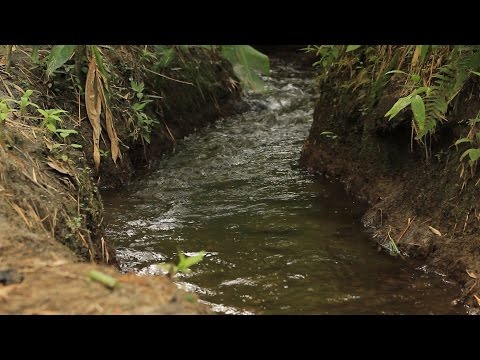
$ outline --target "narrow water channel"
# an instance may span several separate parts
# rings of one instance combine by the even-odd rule
[[[449,305],[459,289],[439,275],[378,252],[363,230],[360,219],[364,207],[346,195],[340,184],[315,178],[297,166],[303,141],[307,135],[312,120],[313,104],[312,97],[313,75],[276,60],[272,67],[271,78],[266,78],[271,90],[264,94],[250,94],[247,99],[251,106],[251,111],[221,120],[210,127],[190,136],[179,143],[174,154],[169,154],[158,162],[156,169],[120,191],[103,193],[108,236],[117,248],[117,254],[122,270],[148,274],[161,273],[154,264],[176,260],[177,247],[190,254],[203,250],[207,252],[205,260],[192,268],[192,274],[177,276],[178,285],[197,294],[216,311],[226,313],[281,314],[442,314],[466,311]]]

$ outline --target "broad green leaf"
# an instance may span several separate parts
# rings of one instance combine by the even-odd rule
[[[76,49],[76,45],[57,45],[53,47],[49,56],[46,73],[49,78],[55,71],[66,63],[71,57]]]
[[[476,148],[478,149],[471,149],[471,151],[469,153],[470,161],[473,162],[477,161],[480,157],[480,148]]]
[[[261,74],[268,75],[270,70],[268,56],[260,52],[248,45],[226,45],[221,47],[222,54],[232,65],[234,72],[241,81],[244,86],[256,91],[260,91],[265,89],[265,85],[261,79],[256,73],[257,71]]]
[[[423,132],[425,128],[425,106],[423,100],[419,95],[415,95],[411,100],[411,105],[414,116],[415,121],[417,124],[420,133],[424,133]]]
[[[394,117],[402,110],[406,107],[411,104],[412,95],[408,95],[410,96],[403,97],[399,99],[385,115],[385,117],[389,116],[389,120],[390,120]]]
[[[480,148],[474,149],[476,148],[472,148],[465,151],[460,158],[460,162],[461,161],[468,155],[470,159],[471,162],[477,161],[480,157]]]
[[[361,47],[361,45],[348,45],[346,49],[346,52],[350,52],[355,50]]]

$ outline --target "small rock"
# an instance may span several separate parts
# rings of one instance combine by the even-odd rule
[[[0,283],[4,285],[8,285],[22,282],[24,278],[23,274],[20,273],[13,269],[7,269],[3,270],[0,270]]]

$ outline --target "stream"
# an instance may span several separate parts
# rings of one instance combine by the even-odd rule
[[[107,234],[117,250],[118,260],[123,271],[134,271],[140,274],[160,274],[161,270],[155,265],[162,262],[177,262],[177,248],[191,255],[203,250],[207,252],[204,260],[191,268],[193,273],[176,275],[177,285],[196,294],[216,312],[230,314],[443,314],[466,313],[465,309],[453,307],[451,302],[459,292],[459,288],[444,277],[423,267],[380,252],[365,232],[360,221],[366,206],[346,194],[341,184],[313,176],[298,167],[299,154],[312,122],[313,104],[313,72],[301,70],[279,60],[272,61],[271,77],[264,77],[271,90],[262,94],[247,94],[246,99],[251,108],[245,113],[225,118],[179,142],[174,153],[165,155],[155,166],[154,170],[143,175],[123,189],[103,192]]]

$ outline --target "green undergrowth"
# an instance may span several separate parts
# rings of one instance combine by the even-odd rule
[[[458,127],[462,135],[447,145],[456,147],[459,151],[457,159],[461,168],[460,175],[463,178],[476,174],[477,163],[480,158],[480,107],[475,116],[458,119],[455,114],[460,103],[478,93],[480,70],[480,46],[468,46],[458,45],[452,46],[418,45],[393,46],[389,45],[370,46],[350,45],[322,45],[305,48],[306,52],[314,52],[318,57],[318,61],[314,64],[319,70],[318,80],[320,87],[337,78],[338,93],[350,94],[360,106],[360,112],[366,119],[377,107],[387,88],[390,95],[394,93],[397,99],[384,114],[385,126],[411,128],[410,141],[418,144],[427,162],[437,154],[432,153],[432,148],[437,142],[442,141],[441,133],[444,128]],[[466,171],[465,165],[471,170]]]

